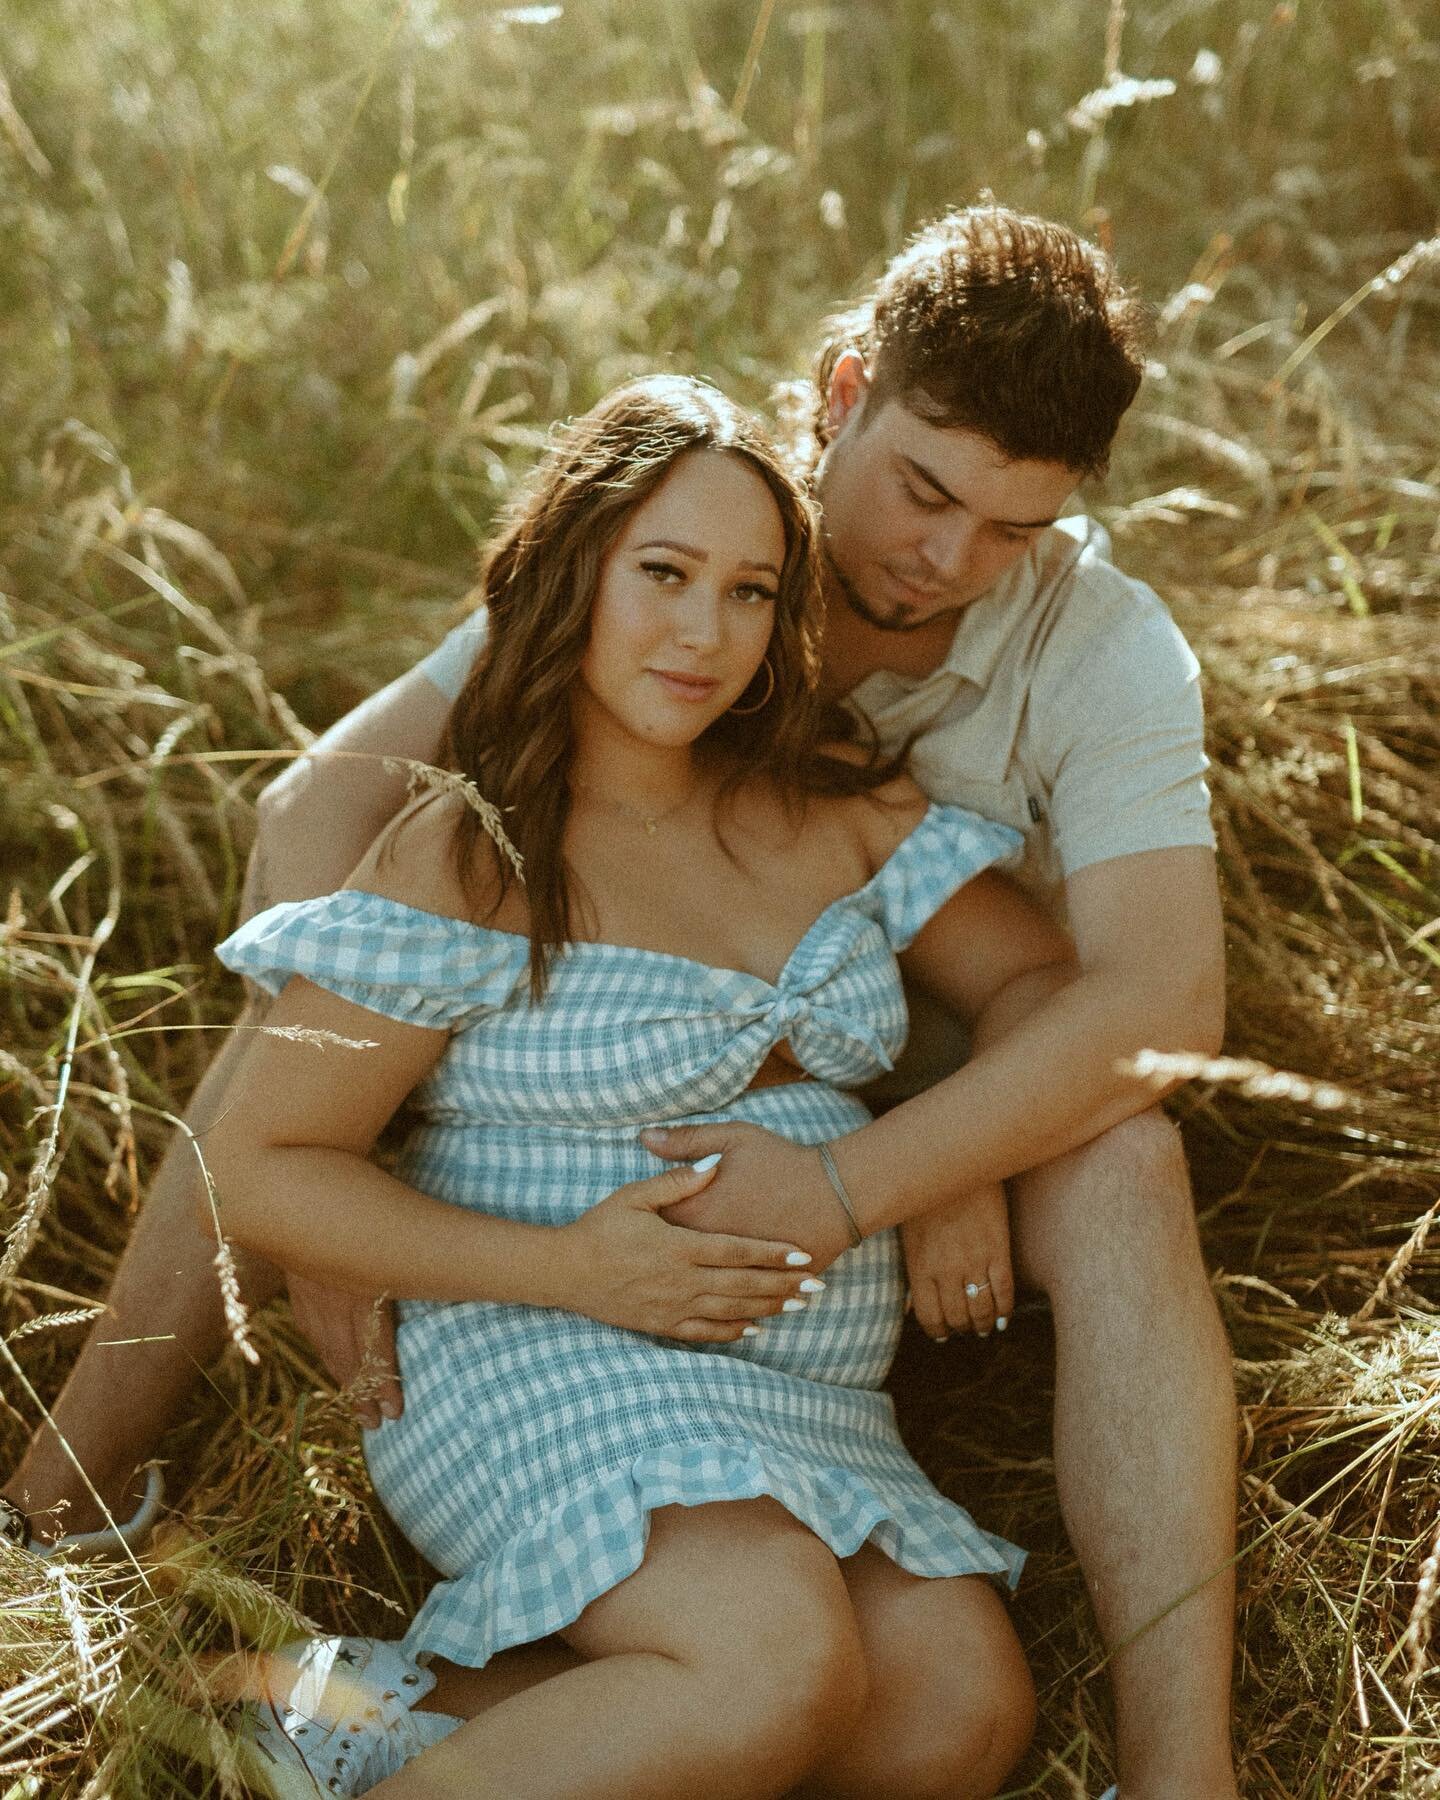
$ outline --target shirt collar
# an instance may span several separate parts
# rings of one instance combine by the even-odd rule
[[[1017,597],[1025,584],[1017,585],[1018,567],[1007,571],[999,583],[961,610],[947,654],[927,676],[908,676],[881,669],[864,676],[852,692],[851,698],[868,697],[868,710],[888,705],[901,695],[932,702],[940,693],[953,694],[963,681],[985,689],[992,678],[1013,624]],[[1029,563],[1035,552],[1029,549],[1021,563]],[[1034,579],[1032,571],[1028,585],[1033,591]]]
[[[1016,569],[1007,571],[1001,582],[965,607],[961,613],[947,654],[935,672],[963,679],[983,688],[991,681],[1006,641],[1013,626],[1018,597],[1015,585]],[[1026,562],[1033,553],[1027,550]]]
[[[992,679],[1005,646],[1015,632],[1021,614],[1028,609],[1042,586],[1051,585],[1099,536],[1091,522],[1082,515],[1072,515],[1036,535],[1023,556],[992,587],[962,610],[948,653],[934,673],[946,673],[986,688]]]
[[[885,689],[929,697],[942,688],[953,692],[958,682],[969,682],[984,690],[992,681],[1006,646],[1015,635],[1020,615],[1028,609],[1038,593],[1074,565],[1084,549],[1097,546],[1103,556],[1109,542],[1084,515],[1072,515],[1039,533],[1021,558],[989,590],[961,610],[947,654],[928,676],[916,678],[876,670],[855,686],[855,695],[872,682]]]

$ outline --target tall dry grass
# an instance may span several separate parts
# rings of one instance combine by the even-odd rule
[[[1437,242],[1440,51],[1434,8],[1405,0],[1294,6],[1223,0],[1140,6],[663,4],[463,9],[447,0],[261,0],[245,10],[159,0],[110,7],[10,7],[0,42],[0,370],[8,453],[0,464],[0,717],[4,763],[0,1166],[5,1171],[0,1467],[58,1385],[178,1110],[236,999],[208,953],[234,918],[256,791],[283,755],[430,645],[466,587],[474,544],[547,423],[639,367],[697,368],[752,401],[800,366],[818,313],[872,272],[911,222],[982,187],[1100,234],[1159,307],[1156,365],[1095,507],[1127,564],[1167,594],[1205,662],[1232,960],[1230,1051],[1344,1090],[1335,1096],[1210,1068],[1181,1095],[1207,1247],[1236,1354],[1245,1446],[1237,1741],[1246,1793],[1282,1797],[1439,1794],[1440,1122],[1437,1106],[1440,821]],[[422,1591],[425,1573],[373,1507],[352,1427],[279,1312],[252,1321],[258,1364],[233,1356],[198,1380],[193,1414],[165,1443],[175,1515],[169,1535],[139,1569],[62,1569],[0,1552],[0,1795],[237,1795],[244,1775],[190,1681],[196,1655],[316,1623],[392,1630]],[[1043,1400],[1051,1381],[1047,1325],[1036,1309],[998,1346],[907,1344],[895,1380],[908,1432],[931,1473],[1035,1554],[1018,1609],[1041,1685],[1043,1724],[1023,1790],[1068,1797],[1104,1786],[1110,1740],[1099,1651],[1056,1511]]]

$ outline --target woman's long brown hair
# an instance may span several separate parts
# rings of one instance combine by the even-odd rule
[[[757,777],[773,784],[788,802],[801,803],[807,794],[859,792],[877,785],[898,765],[842,761],[821,753],[821,739],[856,735],[853,727],[818,700],[820,606],[815,523],[809,502],[789,476],[759,423],[714,388],[691,378],[660,374],[628,383],[560,431],[484,557],[478,592],[488,611],[488,643],[451,709],[442,755],[503,812],[506,832],[522,856],[530,925],[531,998],[542,998],[552,957],[571,939],[574,893],[562,846],[571,804],[571,698],[590,636],[590,616],[602,565],[633,510],[654,492],[682,455],[707,449],[743,457],[765,480],[780,514],[786,543],[768,657],[774,676],[774,691],[756,712],[722,714],[702,738],[728,769],[722,795]],[[460,880],[479,906],[482,891],[497,907],[515,876],[503,859],[491,859],[479,819],[467,808],[457,827],[455,853]],[[478,860],[484,844],[487,863],[482,881]]]

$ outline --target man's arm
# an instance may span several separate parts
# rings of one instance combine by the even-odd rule
[[[1197,845],[1120,856],[1076,871],[1065,884],[1070,921],[1082,974],[1092,977],[1115,1030],[1127,1046],[1173,1050],[1211,1056],[1220,1052],[1225,1029],[1225,955],[1222,907],[1214,852]],[[1113,1124],[1135,1112],[1128,1102],[1104,1123]],[[1153,1085],[1142,1089],[1150,1104],[1158,1097]]]
[[[1155,1103],[1156,1089],[1116,1070],[1142,1048],[1214,1055],[1223,1034],[1223,932],[1213,852],[1190,847],[1140,853],[1079,870],[1067,885],[1079,973],[956,1073],[847,1139],[840,1156],[848,1159],[865,1229],[879,1229],[938,1201],[1051,1160]],[[904,959],[921,982],[960,1007],[966,1002],[947,966],[944,933],[926,929]],[[1002,988],[992,1004],[1010,1004]]]
[[[1043,915],[1018,909],[1001,886],[979,876],[928,924],[900,960],[909,973],[959,1012],[980,1018],[983,1047],[963,1069],[837,1142],[834,1153],[864,1233],[883,1229],[1065,1153],[1155,1103],[1155,1089],[1116,1070],[1141,1048],[1212,1054],[1220,1042],[1223,1009],[1221,916],[1213,852],[1188,846],[1118,858],[1072,876],[1077,965],[1072,979],[1051,992],[1052,978],[1037,983],[1038,966],[1058,961],[1044,939]],[[644,1134],[649,1147],[668,1158],[725,1152],[720,1174],[702,1199],[679,1210],[680,1222],[707,1228],[757,1229],[777,1193],[786,1196],[784,1212],[805,1219],[815,1241],[796,1225],[798,1241],[827,1258],[843,1245],[817,1158],[754,1127],[716,1125]],[[989,1042],[998,1011],[1008,1026]]]

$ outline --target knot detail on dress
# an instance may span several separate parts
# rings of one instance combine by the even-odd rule
[[[790,1042],[801,1065],[809,1072],[829,1079],[839,1064],[847,1071],[879,1073],[894,1066],[884,1039],[867,1020],[816,999],[812,991],[788,986],[753,996],[734,1010],[736,1019],[764,1028],[767,1050],[783,1039]],[[833,969],[815,979],[813,990],[822,989],[833,976]]]
[[[802,994],[789,993],[782,994],[772,1012],[772,1021],[778,1029],[787,1029],[806,1020],[811,1016],[812,1006],[808,997]]]

